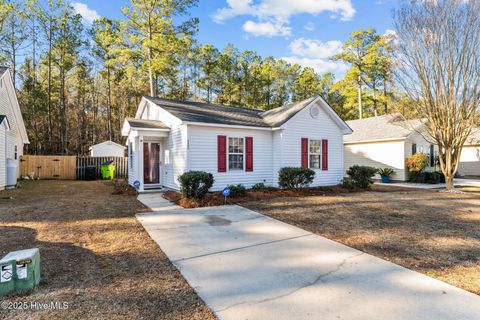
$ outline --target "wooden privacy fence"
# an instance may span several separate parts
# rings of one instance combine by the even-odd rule
[[[20,164],[20,176],[32,176],[41,179],[57,179],[76,180],[76,156],[43,156],[25,155],[21,157]]]
[[[128,157],[98,157],[80,156],[76,156],[76,180],[84,180],[86,173],[86,168],[92,166],[96,167],[97,177],[101,177],[101,164],[111,160],[115,166],[115,179],[120,179],[128,177]]]
[[[20,176],[32,176],[35,178],[43,179],[80,180],[85,178],[86,167],[95,166],[97,174],[97,177],[100,177],[100,168],[101,164],[112,159],[114,161],[115,169],[115,178],[118,179],[127,178],[128,174],[128,158],[120,157],[100,157],[78,156],[50,156],[28,155],[22,155],[20,162]]]

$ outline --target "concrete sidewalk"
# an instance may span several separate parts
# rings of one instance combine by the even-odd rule
[[[220,319],[272,319],[276,320],[299,319],[399,319],[466,319],[480,319],[480,297],[455,287],[303,230],[238,206],[229,206],[193,209],[186,210],[171,204],[159,195],[141,195],[140,201],[162,211],[138,214],[137,218],[199,295]]]
[[[445,188],[446,185],[444,183],[436,184],[419,183],[405,182],[393,182],[389,183],[375,182],[375,184],[379,185],[392,186],[408,188],[431,189],[436,189]],[[454,181],[454,186],[463,186],[476,187],[480,187],[480,180],[476,179],[472,179],[456,178]]]

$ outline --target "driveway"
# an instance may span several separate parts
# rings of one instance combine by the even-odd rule
[[[374,183],[380,185],[393,186],[409,188],[432,189],[444,188],[446,186],[444,183],[438,184],[417,183],[407,182],[394,182],[388,183],[376,182]],[[454,186],[458,186],[480,187],[480,179],[454,178]]]
[[[480,319],[480,297],[476,295],[330,240],[238,206],[228,206],[193,209],[184,209],[171,205],[159,195],[140,195],[139,200],[157,209],[157,212],[137,214],[137,217],[144,227],[199,295],[220,319],[401,319]]]

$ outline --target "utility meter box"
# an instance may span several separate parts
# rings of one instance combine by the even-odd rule
[[[12,293],[20,293],[34,288],[39,284],[41,275],[40,266],[40,257],[39,250],[35,248],[36,249],[30,249],[11,252],[0,260],[0,296]]]

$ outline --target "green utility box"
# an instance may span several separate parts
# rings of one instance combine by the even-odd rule
[[[109,161],[107,162],[106,162],[101,165],[101,169],[102,179],[114,180],[115,166],[113,162],[114,161]]]
[[[39,250],[35,248],[36,249],[30,249],[11,252],[0,260],[0,296],[6,295],[12,293],[20,293],[34,288],[39,284],[41,275],[40,266],[40,257]]]

